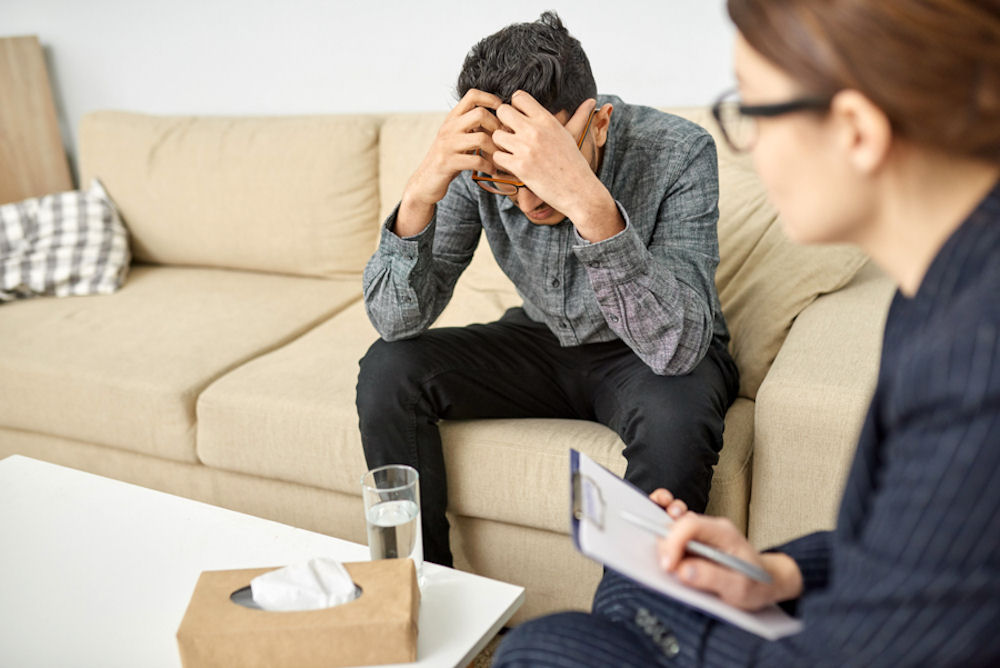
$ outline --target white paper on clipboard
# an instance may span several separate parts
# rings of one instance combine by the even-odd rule
[[[803,624],[774,605],[755,612],[749,612],[727,604],[716,596],[693,589],[681,583],[676,577],[661,570],[657,562],[656,537],[621,518],[620,511],[625,510],[655,522],[663,522],[664,511],[639,490],[576,450],[571,450],[571,524],[576,548],[590,558],[663,594],[764,638],[773,640],[799,632]]]

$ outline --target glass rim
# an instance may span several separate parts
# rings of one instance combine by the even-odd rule
[[[359,481],[363,488],[379,492],[391,492],[400,491],[419,483],[419,473],[414,467],[403,464],[390,464],[374,468],[364,473]],[[413,480],[403,484],[390,487],[380,487],[366,483],[366,478],[384,470],[395,469],[405,470],[409,473],[412,472]]]

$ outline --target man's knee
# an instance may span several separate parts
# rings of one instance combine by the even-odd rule
[[[366,413],[369,409],[381,407],[386,401],[398,401],[398,392],[407,384],[419,378],[423,372],[422,356],[419,351],[419,339],[413,339],[391,342],[378,339],[369,348],[364,357],[360,360],[356,399],[359,412]]]
[[[721,449],[724,424],[724,412],[707,398],[701,401],[694,397],[688,396],[661,400],[639,400],[627,413],[617,431],[627,446],[633,446],[636,455],[650,447],[659,453],[664,448],[686,450],[699,459],[713,460]]]
[[[633,432],[638,440],[658,440],[668,436],[679,441],[689,441],[709,445],[715,453],[721,449],[725,415],[732,401],[724,369],[711,353],[699,365],[694,373],[679,377],[646,375],[644,380],[632,389],[629,411],[625,416],[625,429]]]
[[[623,454],[628,461],[625,478],[644,491],[649,492],[659,487],[668,488],[695,510],[702,511],[706,505],[714,467],[721,452],[724,416],[710,406],[684,401],[657,404],[648,402],[634,408],[629,420],[619,432],[626,446]]]

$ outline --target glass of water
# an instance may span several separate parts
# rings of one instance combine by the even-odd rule
[[[422,581],[422,570],[423,554],[418,473],[414,468],[406,465],[389,465],[370,470],[361,479],[369,547],[371,559],[400,558],[411,558],[415,565],[418,581]]]

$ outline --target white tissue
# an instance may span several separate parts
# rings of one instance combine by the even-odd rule
[[[351,601],[357,596],[356,586],[341,562],[327,558],[315,558],[306,562],[295,564],[258,576],[251,581],[252,598],[262,609],[270,611],[291,611],[312,610],[330,607]]]

